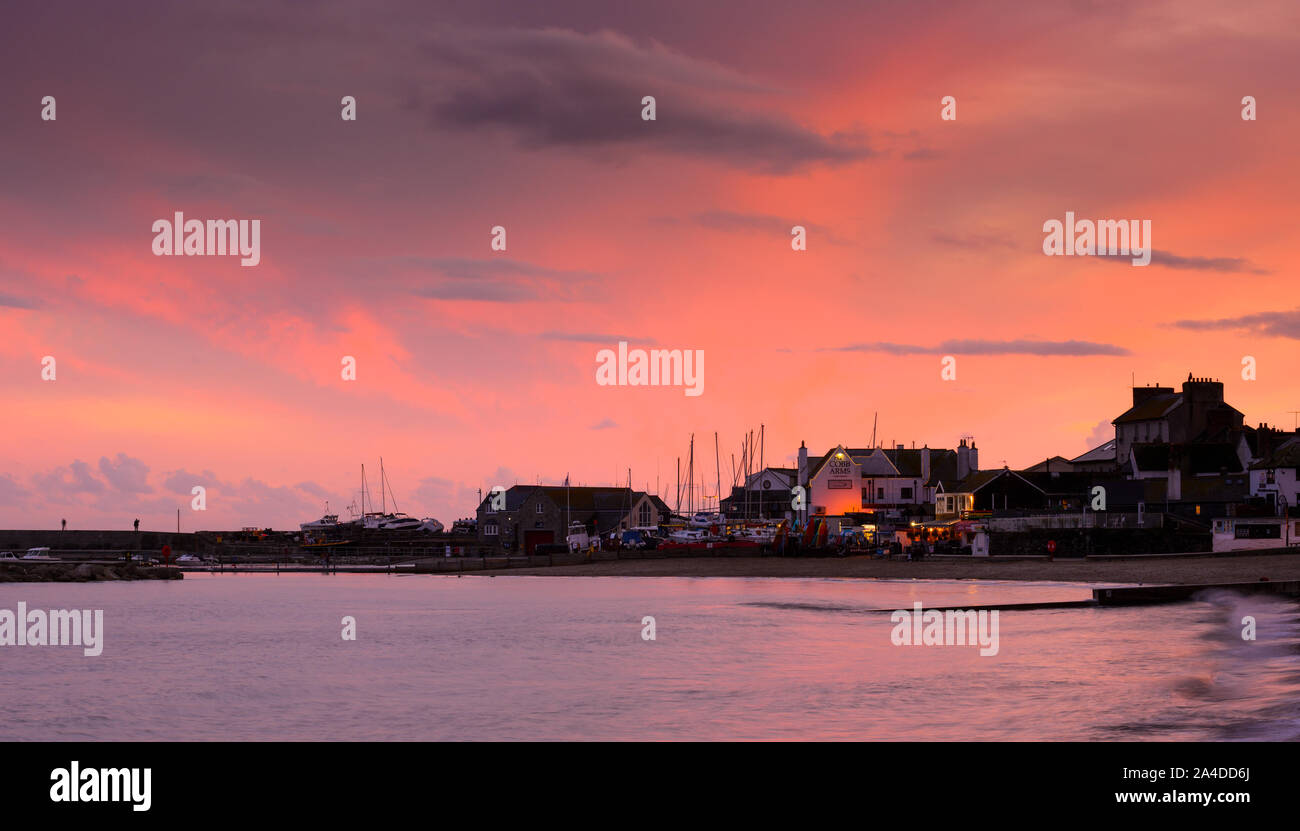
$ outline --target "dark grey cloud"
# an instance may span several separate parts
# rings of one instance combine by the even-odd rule
[[[606,418],[591,426],[591,430],[602,430],[615,428],[619,425],[610,418]]]
[[[927,161],[936,160],[944,157],[943,153],[935,149],[923,147],[904,153],[903,158],[910,161]]]
[[[607,345],[616,344],[620,341],[626,341],[630,343],[646,342],[644,339],[621,334],[577,333],[568,333],[552,331],[542,333],[539,337],[545,340],[588,343]]]
[[[70,465],[57,467],[45,473],[37,473],[32,478],[37,491],[57,501],[62,501],[80,494],[100,494],[107,490],[105,483],[94,476],[91,467],[81,460],[74,460]]]
[[[1008,340],[955,339],[946,341],[934,346],[925,346],[888,342],[863,343],[823,349],[818,351],[857,352],[880,352],[898,355],[924,354],[1001,355],[1072,356],[1118,356],[1131,354],[1127,349],[1114,345],[1075,340],[1059,341],[1046,341],[1022,339]]]
[[[198,474],[182,469],[171,473],[163,480],[163,485],[169,492],[188,496],[192,494],[192,488],[196,485],[202,486],[206,489],[227,489],[233,487],[223,482],[210,469]]]
[[[503,303],[518,303],[535,301],[545,299],[539,291],[533,287],[500,281],[485,281],[477,283],[457,283],[445,282],[418,287],[413,291],[417,296],[440,300],[466,300]]]
[[[845,164],[876,156],[861,135],[844,133],[823,135],[776,114],[760,100],[775,94],[730,69],[685,55],[656,44],[642,45],[611,31],[587,34],[562,29],[452,31],[437,37],[426,52],[446,69],[445,92],[428,106],[434,127],[466,130],[503,129],[528,148],[638,148],[713,159],[740,167],[784,174],[813,164]],[[649,94],[656,98],[656,121],[641,119],[642,99]]]
[[[1232,273],[1269,274],[1269,270],[1258,267],[1246,258],[1234,257],[1215,257],[1185,256],[1158,249],[1153,249],[1149,266],[1161,266],[1177,270],[1206,271]],[[1106,254],[1102,257],[1131,265],[1132,255],[1114,255]]]
[[[694,214],[685,219],[665,216],[654,218],[655,222],[671,226],[691,225],[725,233],[746,233],[775,235],[786,241],[790,240],[792,228],[797,225],[801,226],[818,241],[841,245],[845,243],[826,226],[810,222],[802,218],[724,210],[713,210]]]
[[[1200,331],[1227,330],[1237,330],[1265,336],[1289,338],[1300,340],[1300,309],[1287,311],[1254,313],[1235,317],[1216,319],[1186,320],[1175,321],[1172,325],[1179,328]]]
[[[969,250],[1011,249],[1016,247],[1017,243],[1008,235],[998,232],[975,232],[967,234],[952,234],[944,232],[937,232],[930,237],[934,242],[944,246]]]
[[[123,493],[149,493],[154,490],[147,482],[149,467],[142,461],[119,452],[113,460],[103,456],[99,461],[99,470],[104,479],[116,490]]]
[[[0,307],[16,308],[33,310],[39,308],[41,304],[37,300],[28,298],[21,297],[4,293],[0,293]]]
[[[0,474],[0,504],[9,505],[21,505],[26,503],[30,491],[13,478],[10,474]]]
[[[1269,274],[1268,270],[1257,267],[1246,258],[1228,257],[1214,257],[1182,256],[1158,249],[1152,249],[1152,264],[1180,270],[1187,270],[1261,274]]]
[[[448,257],[442,258],[405,257],[395,261],[396,265],[419,272],[433,273],[433,279],[423,281],[411,290],[416,296],[444,300],[470,300],[507,303],[542,301],[568,302],[579,299],[590,299],[597,288],[598,275],[589,272],[552,269],[521,261],[502,258],[477,259]]]
[[[744,231],[779,232],[788,236],[795,225],[801,225],[811,233],[826,234],[828,230],[823,226],[814,224],[806,221],[779,217],[770,215],[718,210],[700,213],[693,216],[692,221],[699,225],[719,231]]]
[[[322,499],[326,499],[330,497],[331,493],[319,484],[309,481],[304,481],[296,484],[294,487],[299,490],[310,494]]]

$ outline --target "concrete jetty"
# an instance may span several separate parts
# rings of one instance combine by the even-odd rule
[[[1245,594],[1271,594],[1289,597],[1300,597],[1300,580],[1282,580],[1276,581],[1261,580],[1252,582],[1134,586],[1093,589],[1093,596],[1097,603],[1104,606],[1133,605],[1147,605],[1188,601],[1200,593],[1211,590],[1221,590]]]

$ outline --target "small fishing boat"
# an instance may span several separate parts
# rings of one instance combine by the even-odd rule
[[[591,539],[585,525],[580,522],[575,522],[570,524],[566,542],[568,544],[570,551],[581,551],[587,549],[591,544]]]
[[[300,524],[300,529],[305,532],[334,530],[340,526],[338,515],[329,512],[329,505],[327,500],[326,505],[326,513],[318,520]]]

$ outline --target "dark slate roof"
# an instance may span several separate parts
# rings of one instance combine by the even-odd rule
[[[539,492],[560,508],[568,507],[577,521],[579,513],[594,514],[616,513],[620,519],[640,499],[644,492],[615,487],[575,486],[569,487],[561,486],[517,485],[506,490],[506,511],[516,511],[528,499]],[[660,511],[669,511],[668,506],[659,497],[651,495]],[[490,503],[489,495],[479,507],[486,508]]]
[[[949,492],[964,493],[974,493],[1005,476],[1015,476],[1038,490],[1042,490],[1041,486],[1022,474],[1007,468],[979,471],[971,474],[963,480],[952,486]]]
[[[957,456],[956,451],[949,449],[930,448],[930,476],[925,485],[932,485],[941,480],[951,480],[956,477],[957,465]],[[920,477],[922,470],[922,449],[884,449],[884,453],[904,477]]]
[[[1071,472],[1070,467],[1073,463],[1068,459],[1060,455],[1056,455],[1039,462],[1020,472]]]
[[[1112,439],[1099,446],[1069,461],[1076,464],[1083,463],[1116,462],[1117,444],[1116,439]]]
[[[1075,496],[1087,493],[1091,488],[1095,479],[1095,474],[1083,472],[1061,472],[1057,473],[1042,471],[1019,471],[1017,474],[1048,495]]]
[[[1162,418],[1183,403],[1183,397],[1181,393],[1156,395],[1131,408],[1113,421],[1114,424],[1151,420]]]
[[[516,511],[523,502],[537,489],[537,485],[516,485],[506,489],[506,496],[505,511]],[[482,510],[487,510],[491,502],[491,492],[489,491],[478,507]]]
[[[1293,439],[1285,443],[1266,459],[1252,465],[1252,469],[1300,468],[1300,439]]]
[[[1295,439],[1300,437],[1300,433],[1291,431],[1277,430],[1269,427],[1253,428],[1246,426],[1242,431],[1251,454],[1256,457],[1266,457],[1279,450]]]

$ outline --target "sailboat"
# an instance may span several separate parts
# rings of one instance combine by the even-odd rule
[[[391,487],[387,480],[381,456],[380,463],[381,485],[381,512],[362,512],[362,526],[369,530],[414,530],[426,527],[426,520],[418,519],[399,511],[389,512],[386,505],[388,497],[391,492]],[[363,508],[366,491],[364,468],[363,464],[362,470]],[[394,497],[394,509],[398,508]]]

